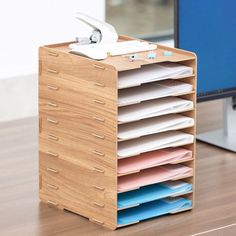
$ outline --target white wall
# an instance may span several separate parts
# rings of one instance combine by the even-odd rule
[[[0,92],[0,121],[5,120],[16,119],[27,116],[35,115],[35,108],[36,104],[35,97],[32,93],[37,92],[37,75],[36,77],[38,63],[37,59],[38,51],[38,46],[47,44],[74,40],[75,36],[79,34],[84,34],[84,31],[88,29],[85,25],[74,18],[75,12],[79,11],[103,20],[105,17],[105,0],[31,0],[9,0],[0,2]],[[7,103],[12,104],[8,108],[3,106]]]
[[[32,70],[36,71],[37,67],[37,49],[39,45],[70,40],[73,40],[77,33],[78,33],[85,29],[84,24],[80,23],[74,18],[75,12],[80,11],[88,14],[100,19],[104,19],[105,13],[105,0],[25,0],[9,0],[0,2],[0,77],[11,74],[15,74],[19,72]]]
[[[38,112],[38,107],[37,103],[38,99],[37,76],[35,75],[21,75],[23,76],[12,77],[0,80],[0,122],[3,121],[18,119],[31,116],[36,116]]]

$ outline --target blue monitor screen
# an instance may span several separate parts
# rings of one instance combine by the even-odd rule
[[[195,52],[197,54],[198,62],[198,92],[197,90],[198,97],[208,93],[225,93],[226,96],[228,91],[236,91],[236,0],[179,0],[177,7],[177,42],[178,40],[177,46],[180,48]]]

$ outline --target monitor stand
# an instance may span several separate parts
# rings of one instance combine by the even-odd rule
[[[204,133],[197,135],[197,139],[200,141],[208,143],[228,150],[231,151],[236,152],[236,105],[235,103],[236,97],[231,97],[225,99],[223,107],[224,108],[223,112],[224,120],[224,128],[219,130],[216,130]]]

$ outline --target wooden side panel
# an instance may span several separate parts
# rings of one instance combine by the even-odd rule
[[[89,218],[91,220],[104,225],[112,229],[116,228],[117,222],[117,144],[116,140],[117,126],[116,122],[117,112],[117,75],[116,71],[109,68],[101,67],[98,62],[94,64],[91,60],[82,60],[78,57],[71,57],[71,54],[56,53],[41,47],[40,53],[39,90],[39,101],[40,125],[41,129],[40,136],[40,196],[42,200],[58,207],[70,210]]]
[[[49,100],[56,101],[68,105],[72,106],[77,108],[77,111],[83,112],[89,111],[95,114],[100,111],[103,112],[104,117],[108,117],[113,118],[115,113],[114,107],[118,103],[112,94],[116,94],[116,90],[110,91],[110,95],[104,88],[104,91],[99,91],[96,87],[92,86],[86,86],[86,82],[79,78],[77,78],[77,82],[68,81],[66,75],[57,80],[54,79],[54,78],[41,75],[39,86],[40,90],[40,98],[45,98]]]
[[[98,171],[88,169],[70,162],[59,159],[53,161],[43,153],[41,153],[40,164],[40,172],[42,176],[42,186],[40,192],[43,200],[53,202],[57,204],[62,208],[71,210],[86,217],[97,219],[104,222],[104,224],[110,227],[114,227],[116,226],[109,222],[108,217],[112,219],[113,212],[117,210],[114,205],[116,198],[112,190],[110,193],[110,186],[112,183],[112,175],[108,176]],[[105,189],[101,189],[100,185],[104,186]]]

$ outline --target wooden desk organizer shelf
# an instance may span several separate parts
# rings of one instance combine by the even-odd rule
[[[76,55],[68,53],[68,42],[40,47],[39,52],[39,151],[39,176],[40,200],[61,209],[66,209],[86,217],[90,220],[111,229],[115,229],[122,226],[137,223],[141,220],[168,213],[172,214],[185,210],[192,209],[194,205],[195,147],[195,124],[184,128],[180,127],[177,131],[166,131],[133,138],[126,140],[119,140],[118,135],[119,126],[125,125],[118,120],[119,109],[125,108],[117,106],[119,93],[122,89],[118,89],[118,80],[122,71],[137,71],[150,64],[166,62],[178,63],[193,68],[193,74],[188,76],[182,76],[174,79],[192,85],[192,91],[176,94],[175,97],[191,101],[194,106],[177,113],[192,118],[195,122],[196,106],[196,56],[190,52],[158,45],[156,59],[146,59],[147,52],[138,53],[140,59],[132,62],[126,56],[113,56],[101,61],[97,61]],[[193,140],[179,144],[188,154],[179,160],[171,157],[163,162],[158,161],[158,157],[152,157],[151,154],[162,155],[154,147],[149,150],[127,157],[124,150],[122,156],[118,156],[119,148],[125,146],[125,142],[146,141],[150,137],[158,137],[163,134],[171,136],[173,132],[178,135],[182,132],[192,135]],[[181,180],[192,185],[192,189],[182,194],[183,198],[191,200],[184,208],[169,209],[166,213],[159,209],[171,198],[163,198],[169,196],[176,197],[182,193],[174,193],[166,192],[160,195],[158,190],[162,191],[162,185],[155,182],[149,185],[146,175],[155,175],[165,173],[165,167],[172,178],[166,180]],[[126,181],[129,189],[129,179],[133,180],[136,175],[139,179],[134,183],[139,187],[120,194],[118,185]],[[137,167],[133,166],[129,173],[129,166],[132,162],[125,163],[124,158],[138,160]],[[189,167],[184,175],[176,175],[174,167],[179,167],[184,168]],[[122,200],[130,202],[125,205],[125,209],[118,207],[118,194],[122,205]],[[118,174],[119,161],[125,169],[124,174]],[[173,56],[163,56],[164,50],[173,51]],[[119,40],[123,41],[133,39],[125,36],[120,36]],[[147,168],[145,163],[150,159],[151,163]],[[147,194],[139,196],[135,201],[135,194]],[[145,155],[149,155],[148,159],[144,160]],[[131,121],[125,124],[133,124]]]

